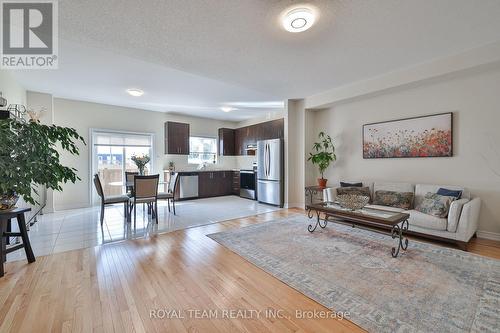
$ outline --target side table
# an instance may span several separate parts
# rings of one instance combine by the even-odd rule
[[[311,209],[308,209],[307,206],[313,205],[314,203],[314,196],[318,195],[319,194],[323,194],[323,190],[328,188],[330,187],[310,186],[306,186],[305,189],[305,198],[307,201],[307,196],[309,196],[310,200],[309,199],[309,204],[306,204],[306,210],[308,211],[308,217],[310,218],[312,217],[311,213]]]

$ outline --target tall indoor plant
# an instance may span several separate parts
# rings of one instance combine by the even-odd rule
[[[60,152],[65,151],[73,155],[80,154],[76,143],[81,142],[85,144],[84,139],[74,129],[52,125],[43,125],[35,120],[27,122],[21,120],[5,119],[0,121],[0,209],[8,209],[15,205],[20,195],[27,202],[33,204],[37,203],[33,197],[34,185],[44,185],[49,189],[62,190],[61,184],[69,181],[73,183],[80,179],[76,174],[76,169],[64,166],[60,161]]]
[[[324,173],[331,163],[336,160],[335,148],[332,141],[331,137],[323,132],[320,132],[318,135],[319,141],[313,144],[313,152],[309,154],[308,160],[318,167],[321,176],[318,180],[318,185],[323,188],[326,188],[327,179],[324,178]]]

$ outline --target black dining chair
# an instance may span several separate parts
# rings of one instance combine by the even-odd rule
[[[101,199],[101,209],[100,222],[102,226],[103,224],[104,218],[105,206],[113,204],[122,203],[124,204],[124,212],[125,218],[127,221],[129,211],[128,206],[130,198],[128,195],[105,196],[100,179],[99,175],[95,174],[93,179],[96,190],[98,194]]]
[[[134,226],[136,222],[137,208],[137,204],[144,203],[151,207],[152,218],[156,218],[156,223],[158,223],[157,204],[158,187],[159,179],[159,175],[137,176],[134,177],[134,196],[130,199],[133,203],[132,209],[134,209]]]
[[[179,181],[178,173],[176,173],[171,176],[168,186],[168,190],[169,191],[165,192],[158,193],[158,200],[167,200],[168,210],[170,213],[170,201],[172,201],[172,203],[174,215],[176,215],[175,204],[175,195]]]

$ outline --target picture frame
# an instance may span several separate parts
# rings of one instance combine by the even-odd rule
[[[362,131],[363,137],[362,141],[363,159],[396,158],[448,157],[453,157],[453,113],[450,112],[428,115],[364,124]]]

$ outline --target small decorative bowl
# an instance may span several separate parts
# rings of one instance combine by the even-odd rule
[[[0,195],[0,210],[8,210],[14,208],[19,198],[19,196],[15,195]]]
[[[370,199],[368,196],[365,196],[353,194],[345,194],[341,195],[338,195],[337,198],[339,205],[344,208],[354,211],[362,208],[368,204]]]

